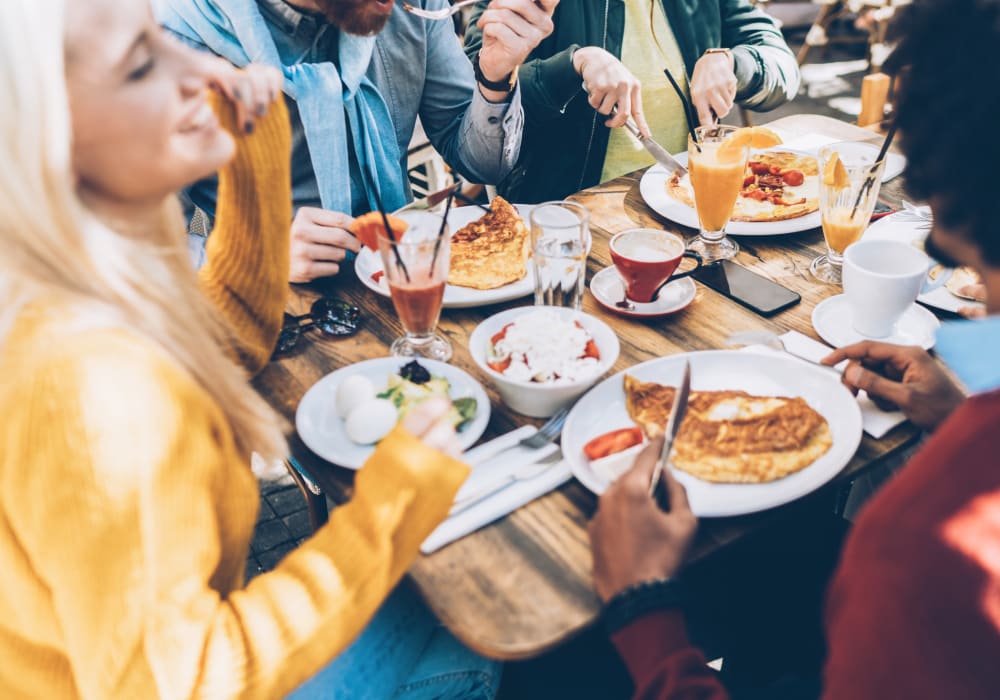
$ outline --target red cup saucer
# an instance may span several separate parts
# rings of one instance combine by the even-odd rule
[[[687,307],[695,298],[697,290],[694,282],[689,276],[670,282],[661,288],[655,300],[649,303],[629,302],[633,308],[624,308],[618,305],[625,299],[625,284],[614,265],[601,270],[591,279],[590,289],[596,301],[609,310],[624,316],[640,318],[649,318],[673,314]]]

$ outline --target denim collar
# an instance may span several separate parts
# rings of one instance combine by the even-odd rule
[[[976,320],[951,321],[944,323],[937,333],[936,344],[936,352],[949,368],[962,382],[971,394],[978,394],[1000,388],[1000,316],[991,316],[984,319]]]

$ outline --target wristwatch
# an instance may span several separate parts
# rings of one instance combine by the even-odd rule
[[[686,597],[679,580],[674,578],[665,578],[642,582],[624,589],[616,594],[605,604],[602,614],[604,624],[608,634],[613,634],[649,612],[683,607]]]
[[[512,92],[516,84],[518,71],[516,67],[508,76],[499,81],[493,81],[486,78],[482,72],[479,61],[479,55],[478,52],[473,60],[474,74],[478,83],[489,90],[501,92]]]

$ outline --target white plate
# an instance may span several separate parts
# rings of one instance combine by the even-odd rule
[[[926,222],[917,221],[903,212],[899,212],[884,217],[871,224],[864,234],[863,239],[890,240],[899,241],[917,245],[921,245],[929,233]],[[959,298],[942,286],[928,293],[919,296],[918,301],[929,306],[955,313],[962,307],[984,307],[982,303]]]
[[[940,327],[940,323],[933,313],[920,305],[914,304],[906,310],[895,325],[893,334],[887,337],[875,339],[864,336],[853,328],[851,308],[844,293],[826,299],[815,307],[812,314],[812,324],[818,335],[829,344],[837,348],[867,340],[878,340],[886,343],[905,346],[916,345],[928,350],[935,344],[936,331]]]
[[[698,229],[699,225],[696,210],[671,196],[666,187],[671,175],[663,166],[658,164],[649,168],[640,180],[640,192],[645,202],[658,213],[666,218],[688,227]],[[821,227],[821,214],[817,211],[804,216],[775,222],[730,222],[726,228],[726,233],[731,235],[752,236],[765,236],[795,233]],[[688,160],[687,151],[674,155],[686,167]]]
[[[591,280],[590,289],[595,299],[608,310],[624,316],[640,318],[650,318],[673,314],[687,307],[696,298],[697,288],[692,279],[687,277],[672,281],[660,289],[656,299],[648,303],[632,302],[634,309],[625,309],[616,305],[625,298],[625,283],[614,266],[609,266],[599,271]]]
[[[492,304],[517,299],[534,293],[534,272],[529,261],[526,277],[518,281],[495,289],[481,290],[450,285],[446,285],[443,301],[443,308],[461,308]],[[363,246],[355,261],[355,270],[360,281],[368,288],[385,297],[390,297],[388,283],[383,275],[377,283],[372,277],[374,273],[383,271],[382,261],[378,253]],[[452,234],[486,213],[476,205],[451,209],[448,217],[449,227]],[[525,221],[525,225],[530,227],[529,216],[535,205],[514,205],[519,214]]]
[[[296,412],[296,429],[303,442],[317,455],[330,462],[349,469],[358,469],[373,451],[375,446],[359,445],[351,441],[344,431],[344,422],[336,413],[335,403],[336,389],[339,382],[356,373],[367,377],[379,391],[387,385],[389,375],[397,373],[401,367],[410,361],[405,358],[389,357],[360,362],[337,370],[325,376],[310,388],[303,397]],[[451,385],[451,398],[472,397],[477,400],[477,413],[471,421],[464,425],[458,434],[463,450],[471,447],[487,428],[491,411],[489,399],[481,384],[464,371],[445,363],[420,358],[419,362],[433,375],[446,378]]]
[[[832,434],[832,445],[829,451],[803,470],[766,484],[720,484],[703,481],[677,469],[672,472],[685,486],[693,512],[700,517],[733,516],[761,511],[787,503],[810,493],[825,484],[842,470],[855,454],[862,436],[861,412],[856,400],[832,372],[779,356],[737,351],[704,351],[659,358],[632,367],[626,372],[640,380],[675,385],[680,381],[684,357],[691,362],[691,385],[693,390],[743,390],[756,395],[801,396],[827,420]],[[590,439],[614,429],[634,426],[626,411],[622,372],[600,383],[578,401],[569,415],[562,434],[562,450],[575,475],[588,489],[600,495],[609,483],[592,469],[581,449]]]

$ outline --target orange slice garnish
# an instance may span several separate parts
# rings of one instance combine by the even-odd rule
[[[847,188],[850,184],[849,177],[845,167],[840,159],[838,154],[834,151],[824,167],[823,176],[823,184],[838,189]]]
[[[363,245],[374,251],[378,252],[378,235],[385,235],[385,227],[381,212],[375,211],[356,217],[349,227],[349,231],[356,236]],[[397,242],[401,241],[404,234],[408,227],[408,223],[402,219],[391,215],[386,215],[388,220],[391,231],[390,239]]]
[[[783,142],[779,135],[772,130],[765,127],[744,127],[736,130],[722,141],[719,150],[739,150],[748,146],[754,149],[763,149],[779,145]]]

